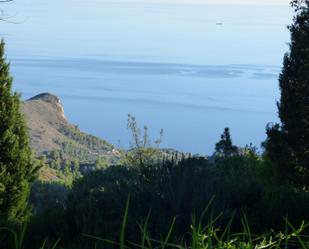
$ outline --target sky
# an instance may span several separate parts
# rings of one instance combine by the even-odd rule
[[[237,4],[256,5],[289,5],[290,0],[147,0],[150,2],[169,3],[177,4],[178,3],[188,3],[193,4],[191,3],[202,4]],[[129,2],[133,0],[119,0],[117,1],[122,2],[124,1]]]

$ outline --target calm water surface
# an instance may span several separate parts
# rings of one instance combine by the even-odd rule
[[[160,128],[164,128],[163,147],[170,147],[195,153],[211,153],[225,126],[230,126],[235,143],[242,146],[251,142],[258,146],[265,138],[265,127],[267,122],[277,122],[276,104],[279,94],[277,80],[284,52],[288,50],[289,34],[285,26],[290,23],[293,14],[288,6],[272,6],[184,4],[159,4],[142,1],[71,0],[63,1],[17,0],[3,7],[6,15],[11,16],[9,20],[18,24],[0,22],[0,32],[7,42],[7,54],[15,80],[15,89],[21,92],[25,99],[41,92],[50,92],[60,96],[65,107],[66,116],[83,130],[102,137],[118,146],[128,147],[129,134],[126,128],[127,113],[136,117],[141,126],[146,123],[149,127],[152,138],[156,138]]]

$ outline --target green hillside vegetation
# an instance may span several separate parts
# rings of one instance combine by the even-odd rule
[[[9,67],[4,56],[4,42],[0,47],[0,215],[0,248],[11,249],[95,249],[99,248],[142,249],[280,249],[309,249],[309,165],[309,121],[309,0],[295,0],[291,4],[295,11],[294,23],[289,27],[291,34],[290,51],[285,55],[282,72],[279,78],[281,96],[278,106],[280,123],[266,126],[267,139],[263,144],[264,151],[260,153],[251,145],[241,148],[234,146],[230,129],[226,127],[214,147],[214,154],[210,157],[193,156],[159,148],[163,132],[159,132],[159,137],[153,144],[149,140],[147,127],[140,129],[134,117],[128,115],[128,128],[132,135],[131,149],[127,151],[118,151],[106,142],[83,133],[65,119],[62,105],[57,97],[49,94],[40,95],[23,103],[23,111],[27,118],[32,147],[37,153],[40,163],[32,157],[24,121],[19,108],[20,103],[19,96],[11,91],[12,79],[9,75]],[[38,165],[42,166],[40,176],[34,182]]]
[[[73,179],[80,176],[87,171],[94,170],[105,162],[107,166],[117,163],[121,158],[122,152],[116,149],[106,141],[97,137],[81,132],[78,127],[70,123],[64,116],[64,109],[58,97],[49,93],[42,93],[22,103],[22,111],[25,116],[30,138],[30,143],[31,147],[36,154],[37,158],[41,159],[46,165],[40,170],[39,179],[46,181],[60,181],[68,184],[72,183]]]

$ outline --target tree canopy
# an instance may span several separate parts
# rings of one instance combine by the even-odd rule
[[[277,103],[279,116],[282,124],[268,125],[267,130],[268,137],[265,144],[267,153],[272,161],[276,164],[279,173],[296,183],[302,186],[309,186],[309,1],[294,1],[290,4],[295,8],[295,15],[293,23],[289,28],[291,34],[290,51],[285,54],[284,58],[282,71],[279,77],[279,83],[281,94],[280,101]]]
[[[9,65],[6,61],[4,53],[5,43],[1,40],[0,47],[0,133],[0,216],[0,221],[12,223],[20,223],[24,222],[29,211],[27,204],[27,200],[29,195],[30,185],[34,178],[38,169],[38,165],[34,159],[33,159],[31,150],[29,146],[29,140],[24,119],[20,111],[20,95],[12,91],[12,84],[13,80],[9,72]]]
[[[217,156],[229,157],[230,156],[236,155],[238,150],[237,148],[238,147],[233,145],[231,137],[229,128],[227,126],[224,130],[223,134],[221,135],[221,139],[215,146],[215,152]]]

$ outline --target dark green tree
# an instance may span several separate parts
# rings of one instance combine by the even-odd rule
[[[309,1],[298,0],[291,3],[295,10],[295,16],[293,22],[289,27],[291,35],[291,41],[289,45],[290,51],[285,54],[282,71],[279,77],[279,83],[281,94],[280,101],[277,103],[279,116],[282,124],[268,125],[267,130],[267,139],[265,143],[266,153],[276,166],[277,172],[301,186],[309,186]]]
[[[223,134],[221,135],[221,139],[215,146],[215,153],[217,156],[221,156],[226,157],[237,155],[238,150],[237,146],[235,146],[233,145],[230,133],[229,128],[226,127],[224,130]]]
[[[38,163],[33,159],[29,143],[28,136],[24,119],[20,111],[20,95],[12,91],[12,78],[9,73],[9,65],[6,61],[4,53],[5,44],[2,40],[0,43],[0,221],[16,224],[24,222],[29,213],[28,200],[30,185],[34,178],[38,169]]]

